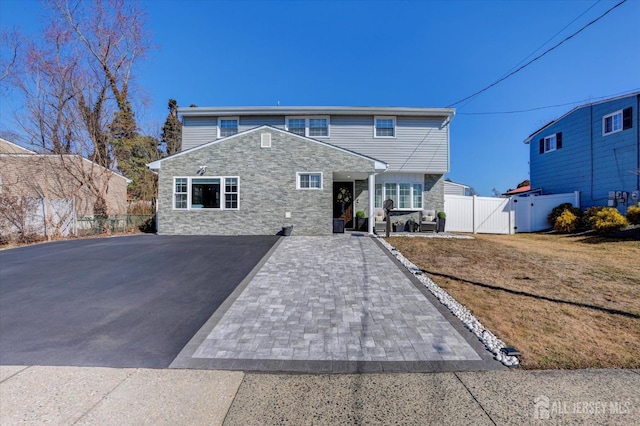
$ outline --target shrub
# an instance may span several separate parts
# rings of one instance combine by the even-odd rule
[[[446,213],[443,211],[441,211],[437,213],[437,217],[441,219],[446,219]]]
[[[547,217],[548,222],[550,225],[555,227],[555,224],[558,217],[563,214],[564,211],[569,211],[578,218],[582,217],[582,213],[579,208],[575,207],[570,203],[563,203],[552,209],[551,213]]]
[[[592,229],[593,229],[599,233],[606,233],[619,231],[627,227],[628,223],[625,217],[620,214],[616,208],[604,208],[596,213],[591,220]]]
[[[574,214],[569,210],[564,210],[561,215],[557,217],[554,226],[554,230],[559,232],[566,233],[572,233],[576,231],[580,225],[580,218]]]
[[[602,206],[596,206],[586,209],[584,213],[581,220],[582,224],[581,229],[589,230],[593,228],[592,222],[597,213],[607,208],[608,207]]]
[[[640,202],[638,205],[629,207],[627,210],[626,217],[629,223],[636,225],[640,225]]]
[[[365,217],[365,212],[362,210],[360,210],[356,212],[356,216],[357,218],[361,218],[361,219]]]

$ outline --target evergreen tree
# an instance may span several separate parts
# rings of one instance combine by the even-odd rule
[[[162,142],[164,143],[167,155],[172,155],[180,151],[181,143],[182,125],[178,117],[177,110],[177,101],[173,99],[169,99],[168,105],[169,113],[162,130]]]
[[[158,139],[148,136],[140,135],[137,130],[134,113],[128,100],[123,103],[123,108],[114,113],[114,117],[110,126],[110,143],[117,161],[117,168],[123,175],[132,180],[127,189],[129,198],[135,200],[151,200],[156,196],[157,178],[145,165],[160,158],[162,153],[159,149]]]

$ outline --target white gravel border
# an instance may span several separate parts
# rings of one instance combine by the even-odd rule
[[[376,237],[391,253],[395,257],[422,283],[428,288],[430,292],[456,316],[473,333],[474,333],[490,352],[494,354],[494,358],[509,367],[516,367],[520,364],[518,358],[514,356],[508,356],[501,352],[502,348],[506,347],[505,343],[496,337],[492,332],[485,328],[479,320],[474,317],[468,309],[458,302],[450,295],[436,284],[428,277],[417,266],[411,262],[385,240],[377,235]],[[472,237],[466,236],[457,236],[449,234],[440,234],[439,238],[456,238],[473,239]]]

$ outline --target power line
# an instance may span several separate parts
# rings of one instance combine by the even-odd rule
[[[526,109],[505,111],[481,112],[458,112],[457,115],[493,115],[512,114],[528,112],[539,110],[571,105],[582,104],[587,104],[599,100],[630,94],[635,92],[640,91],[640,88],[630,90],[610,95],[602,96],[594,98],[590,98],[579,101],[575,101],[561,104],[550,105]]]
[[[579,15],[557,32],[543,43],[531,53],[519,62],[506,73],[505,75],[517,68],[520,65],[549,43],[571,25],[583,16],[590,10],[603,0],[597,0],[594,4],[589,7]]]
[[[484,92],[517,73],[531,64],[557,48],[564,43],[577,35],[581,32],[601,19],[615,9],[626,2],[628,0],[623,0],[612,7],[595,19],[585,25],[578,30],[544,52],[505,76],[502,77],[493,83],[478,91],[473,94],[447,106],[449,108],[454,106],[478,95]]]
[[[585,10],[561,29],[543,43],[537,48],[511,68],[504,74],[500,77],[505,77],[506,75],[514,70],[539,51],[556,37],[560,34],[571,25],[583,16],[590,10],[603,0],[598,0]],[[463,108],[474,100],[474,98],[470,98],[469,100],[462,105],[458,107],[458,111]]]

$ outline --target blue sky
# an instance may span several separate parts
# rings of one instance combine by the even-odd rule
[[[455,1],[270,1],[144,0],[155,49],[136,71],[138,119],[144,130],[157,135],[167,115],[167,99],[176,98],[180,106],[293,105],[401,106],[444,107],[472,94],[566,38],[616,4],[621,0]],[[461,103],[451,127],[451,180],[472,186],[482,195],[492,195],[493,187],[503,192],[528,178],[529,147],[522,142],[532,132],[581,103],[640,89],[640,0],[630,0],[570,40],[500,84],[468,102]],[[40,4],[33,0],[1,0],[0,5],[0,25],[30,34],[38,30]],[[1,102],[0,131],[13,130],[11,111],[16,105],[9,96]],[[562,106],[512,114],[486,114],[530,109],[555,105]]]

